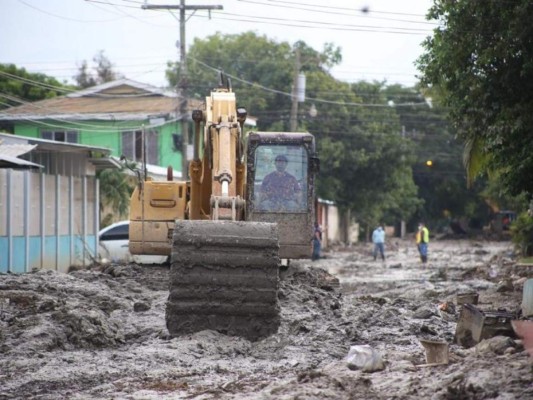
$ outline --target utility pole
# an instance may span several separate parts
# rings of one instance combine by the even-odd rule
[[[289,131],[293,132],[297,132],[298,121],[297,117],[298,111],[298,95],[299,89],[298,85],[299,83],[300,61],[300,52],[299,48],[295,48],[295,59],[294,72],[292,94],[292,99],[290,119],[290,126]]]
[[[178,83],[177,90],[180,100],[181,125],[182,141],[182,179],[188,179],[188,160],[189,130],[189,119],[187,103],[187,91],[188,83],[186,55],[186,32],[185,28],[186,24],[185,13],[186,10],[193,10],[193,13],[199,10],[223,10],[223,5],[186,5],[184,0],[180,0],[180,5],[150,5],[145,1],[141,8],[147,10],[180,10],[180,16],[179,20],[180,26],[180,37],[179,41],[180,55],[180,78]]]

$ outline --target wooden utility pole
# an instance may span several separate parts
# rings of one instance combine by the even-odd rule
[[[189,119],[187,103],[188,101],[187,97],[188,95],[187,91],[188,85],[186,51],[186,35],[185,25],[186,27],[185,10],[191,10],[195,12],[198,10],[223,10],[223,5],[186,5],[184,0],[180,0],[180,5],[148,5],[146,2],[140,7],[147,10],[159,10],[163,9],[170,10],[180,10],[180,16],[179,20],[180,24],[180,37],[179,41],[180,55],[180,78],[178,83],[177,90],[180,100],[181,125],[182,141],[182,179],[188,179],[188,156],[187,158],[189,139]]]

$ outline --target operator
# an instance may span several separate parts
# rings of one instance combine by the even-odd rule
[[[275,164],[276,170],[265,176],[261,186],[261,199],[260,203],[263,208],[269,210],[277,210],[281,209],[290,210],[295,210],[298,206],[298,196],[301,191],[300,185],[294,176],[286,171],[288,160],[285,155],[278,155],[275,159]]]

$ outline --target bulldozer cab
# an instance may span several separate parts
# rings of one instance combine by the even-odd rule
[[[277,223],[280,236],[280,258],[291,259],[308,258],[312,255],[310,243],[313,235],[313,226],[315,210],[315,192],[314,188],[315,176],[318,171],[319,163],[315,150],[314,138],[310,133],[262,132],[250,132],[248,136],[247,149],[246,220]]]

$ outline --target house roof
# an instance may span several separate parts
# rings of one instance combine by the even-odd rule
[[[0,121],[58,119],[67,120],[105,120],[109,121],[122,120],[144,120],[152,118],[163,117],[170,119],[181,119],[180,110],[182,99],[175,93],[167,91],[145,84],[126,79],[122,79],[106,83],[58,97],[25,104],[0,111]],[[189,101],[189,107],[199,107],[194,101]]]
[[[22,150],[26,149],[28,150],[18,154],[23,154],[28,152],[41,150],[62,153],[85,153],[89,152],[90,157],[89,160],[97,169],[116,168],[122,167],[114,158],[110,157],[111,152],[108,148],[61,142],[51,140],[39,139],[21,136],[5,133],[0,133],[0,157],[3,153],[7,157],[14,158],[14,149]],[[6,158],[6,163],[15,161]],[[37,164],[33,165],[37,167],[41,167]],[[6,148],[5,152],[2,149]],[[26,160],[16,159],[22,161]]]

